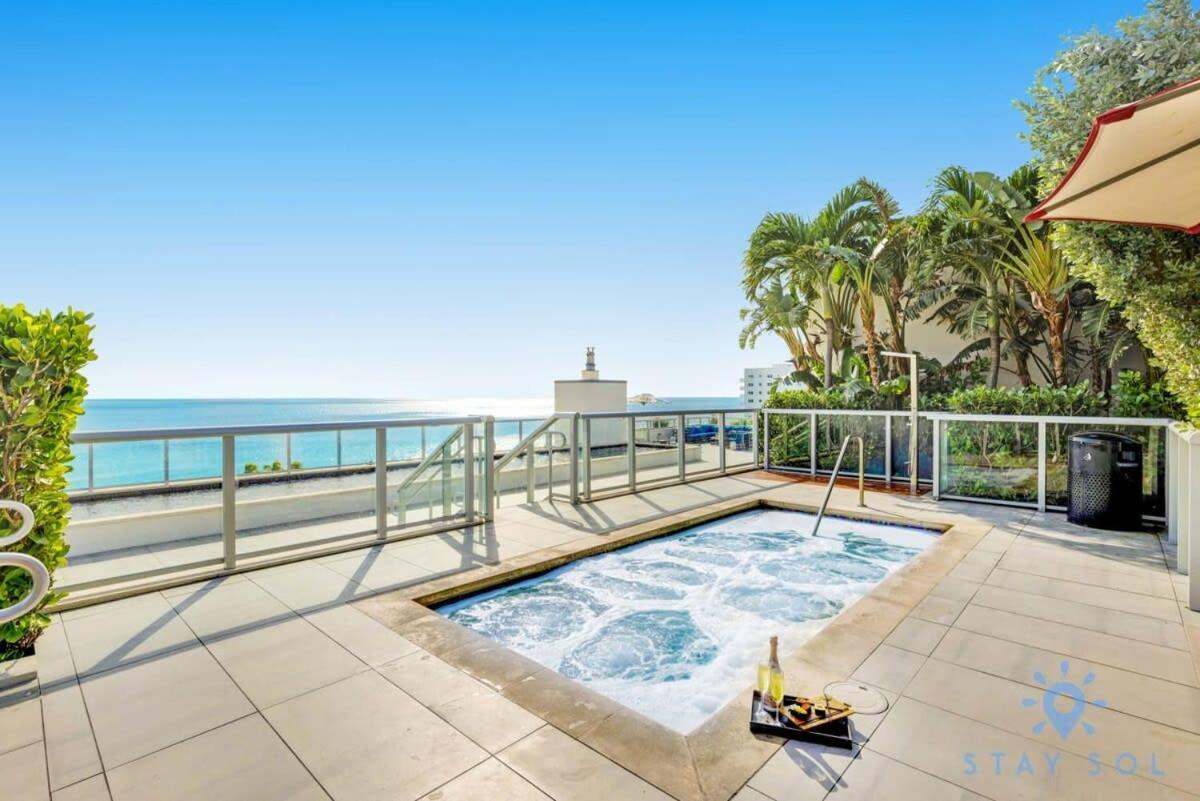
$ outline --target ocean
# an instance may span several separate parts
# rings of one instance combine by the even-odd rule
[[[88,399],[76,430],[81,432],[404,419],[488,415],[513,422],[496,422],[497,447],[509,446],[552,413],[553,401],[547,398],[472,398],[452,400],[316,399]],[[89,448],[77,445],[69,486],[73,491],[89,487],[89,472],[94,489],[161,482],[166,474],[172,482],[220,476],[220,442],[219,438],[99,443],[92,447],[93,464],[88,464]],[[239,437],[235,444],[235,461],[240,472],[267,471],[293,462],[304,468],[370,464],[374,462],[374,431],[344,431],[339,439],[335,432],[315,432],[291,435],[266,435]],[[389,430],[387,448],[389,461],[418,458],[436,445],[453,430],[451,426],[429,426]],[[738,408],[742,401],[736,397],[680,397],[660,399],[657,403],[629,406],[632,411],[675,413],[689,410]]]

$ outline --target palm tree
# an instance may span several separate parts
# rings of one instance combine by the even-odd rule
[[[834,372],[834,352],[841,349],[846,337],[845,328],[846,292],[839,291],[840,263],[830,253],[830,244],[837,244],[848,233],[848,222],[844,219],[845,207],[834,199],[812,221],[787,213],[769,213],[751,235],[744,259],[743,288],[751,300],[765,282],[778,278],[789,282],[803,298],[816,298],[824,349],[823,370],[824,386],[832,387]]]
[[[1002,361],[1002,316],[1004,305],[1001,291],[1005,273],[1002,261],[1012,233],[1002,208],[985,186],[989,182],[959,167],[948,167],[938,174],[934,182],[935,190],[928,207],[941,218],[942,234],[938,255],[950,269],[955,280],[966,286],[975,285],[979,292],[967,309],[962,333],[986,332],[991,365],[988,386],[997,387]]]
[[[1051,379],[1054,386],[1068,385],[1067,364],[1067,339],[1071,322],[1071,294],[1077,283],[1070,275],[1066,258],[1050,239],[1037,236],[1023,225],[1018,231],[1012,254],[1005,258],[1005,266],[1026,286],[1033,308],[1044,318],[1048,348],[1051,359]]]
[[[743,349],[754,347],[762,333],[773,333],[782,340],[788,349],[793,368],[797,372],[806,371],[821,360],[816,345],[808,333],[808,324],[812,310],[804,298],[791,287],[786,286],[782,278],[777,276],[764,286],[760,287],[751,299],[753,305],[740,311],[741,319],[747,321],[739,336],[739,347]]]

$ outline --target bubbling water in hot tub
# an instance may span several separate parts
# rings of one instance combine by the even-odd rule
[[[767,637],[779,633],[786,650],[797,647],[843,609],[924,549],[936,535],[926,530],[827,518],[818,537],[812,536],[813,515],[779,510],[759,510],[707,523],[670,536],[582,560],[536,578],[452,603],[439,610],[451,619],[682,733],[689,732],[754,680],[754,665],[765,656]]]

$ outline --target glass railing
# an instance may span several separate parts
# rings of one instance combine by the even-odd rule
[[[68,533],[72,560],[58,575],[58,588],[66,591],[90,589],[119,581],[152,580],[178,573],[222,572],[351,546],[357,542],[387,541],[446,526],[468,525],[489,513],[487,483],[493,438],[489,418],[465,418],[79,433],[73,447],[84,456],[73,465],[72,513]]]
[[[1143,443],[1143,508],[1145,517],[1160,519],[1165,515],[1166,455],[1166,419],[980,415],[921,412],[918,419],[918,476],[921,484],[930,486],[936,498],[974,500],[1055,510],[1065,508],[1067,501],[1067,446],[1071,435],[1085,431],[1111,431],[1133,437]],[[768,434],[767,465],[773,470],[828,475],[845,436],[862,436],[865,450],[865,475],[898,483],[909,479],[911,413],[892,411],[765,409],[763,425]]]

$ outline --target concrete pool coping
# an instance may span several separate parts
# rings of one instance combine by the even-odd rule
[[[692,526],[754,509],[776,509],[815,513],[815,505],[757,496],[719,502],[611,531],[598,543],[595,534],[461,574],[451,575],[356,602],[358,608],[452,666],[479,679],[519,705],[677,799],[729,799],[786,741],[752,734],[747,727],[750,685],[688,735],[680,734],[477,633],[448,620],[430,607],[546,572],[584,558],[681,531]],[[809,640],[782,654],[789,693],[818,694],[828,682],[850,677],[908,615],[987,533],[991,525],[981,521],[938,522],[936,510],[908,517],[836,505],[829,508],[831,515],[857,520],[930,529],[940,534],[928,547],[833,618]],[[855,721],[856,728],[871,728],[871,719],[864,716]],[[892,701],[896,695],[882,690]]]

